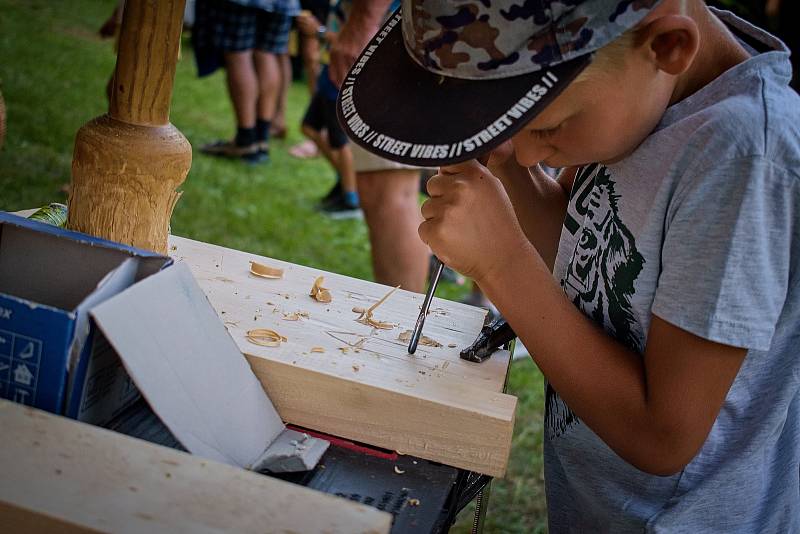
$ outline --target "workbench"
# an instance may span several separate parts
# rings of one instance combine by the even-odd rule
[[[440,347],[421,346],[416,356],[409,356],[397,334],[413,323],[423,296],[398,290],[374,314],[384,321],[397,321],[393,329],[377,329],[355,322],[354,303],[366,307],[378,301],[390,288],[318,270],[172,236],[169,250],[176,261],[186,263],[248,361],[284,420],[299,430],[330,440],[332,445],[315,469],[306,473],[268,476],[393,514],[392,532],[447,532],[457,513],[478,496],[475,523],[479,530],[488,494],[481,493],[493,476],[505,472],[516,398],[503,394],[510,358],[510,350],[499,351],[483,365],[460,360],[457,351],[472,342],[483,321],[483,310],[436,299],[424,334],[442,343]],[[138,466],[129,458],[143,456],[135,442],[116,443],[126,434],[177,450],[184,449],[143,401],[111,425],[119,437],[109,437],[105,431],[46,414],[18,413],[7,407],[0,414],[5,429],[18,424],[16,450],[6,447],[0,455],[0,464],[22,468],[16,458],[33,443],[38,449],[40,459],[23,465],[29,472],[27,481],[5,478],[16,485],[32,484],[26,500],[17,502],[0,488],[0,521],[5,517],[25,526],[42,523],[42,516],[68,517],[64,508],[51,508],[64,497],[59,494],[43,503],[38,487],[58,492],[59,486],[46,482],[56,472],[60,483],[83,460],[64,458],[57,451],[74,436],[77,445],[98,441],[95,453],[102,455],[104,441],[125,452],[122,462],[145,476],[149,465]],[[255,346],[245,338],[248,328],[265,326],[280,330],[288,340],[279,348]],[[139,506],[136,495],[126,495],[122,509],[97,505],[75,512],[81,521],[99,509],[112,516],[96,520],[109,525]],[[305,293],[318,275],[323,277],[333,296],[331,303],[317,303]],[[280,280],[263,280],[248,273],[251,260],[285,270]],[[208,465],[195,457],[176,459],[165,452],[165,462]],[[77,469],[72,475],[91,486],[94,474]],[[214,481],[238,475],[221,468]],[[51,432],[55,432],[51,451],[42,446]],[[298,494],[297,500],[316,499],[313,492]],[[318,395],[327,388],[337,393],[326,399]],[[273,506],[258,515],[284,512]],[[314,505],[315,513],[325,514],[325,505]],[[47,427],[33,432],[29,422]],[[124,484],[129,475],[118,474],[119,484]],[[157,518],[159,510],[141,513]],[[322,519],[297,525],[324,524]],[[19,515],[28,506],[34,515]],[[163,520],[179,525],[180,517]],[[352,511],[344,509],[346,524]],[[487,428],[496,435],[485,439]],[[331,524],[341,525],[334,513]],[[156,494],[169,488],[155,486]],[[186,491],[179,485],[169,491]],[[95,495],[100,502],[109,495]],[[338,526],[330,531],[349,531]]]

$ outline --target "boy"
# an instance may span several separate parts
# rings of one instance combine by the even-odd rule
[[[701,0],[569,0],[507,3],[407,1],[361,56],[342,87],[339,112],[352,138],[370,150],[406,162],[444,165],[428,186],[432,198],[424,204],[420,235],[446,264],[475,279],[520,336],[547,380],[544,454],[550,532],[800,532],[800,357],[800,99],[787,87],[791,74],[786,47],[768,34],[727,13],[710,10]],[[536,169],[539,162],[566,169],[553,181]],[[472,158],[488,154],[486,166]]]
[[[337,173],[337,182],[332,190],[322,199],[321,209],[333,218],[356,217],[360,215],[358,194],[356,187],[356,177],[352,151],[348,145],[348,139],[336,118],[335,104],[338,94],[338,89],[331,80],[329,74],[329,66],[324,64],[317,79],[315,91],[302,121],[301,132],[312,141]],[[345,14],[338,5],[332,4],[328,19],[328,31],[323,35],[326,41],[331,44],[336,38],[336,34]],[[301,29],[309,33],[313,29],[307,26],[313,22],[306,18],[298,21],[301,25]]]

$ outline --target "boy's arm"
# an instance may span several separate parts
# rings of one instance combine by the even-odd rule
[[[501,311],[523,341],[548,380],[577,415],[620,456],[643,471],[658,474],[673,474],[690,461],[704,442],[747,351],[710,342],[653,317],[643,358],[613,339],[568,301],[548,266],[524,234],[499,180],[475,161],[447,168],[427,185],[432,198],[423,205],[424,222],[420,228],[420,236],[445,263],[473,278]]]
[[[534,246],[551,271],[554,264],[570,191],[576,168],[565,169],[557,180],[550,177],[537,166],[529,169],[516,163],[512,149],[512,154],[506,154],[501,163],[497,161],[496,151],[489,160],[488,167],[501,182],[510,199],[520,225],[527,238]]]
[[[647,346],[643,357],[614,340],[570,303],[533,247],[529,247],[503,271],[488,274],[477,282],[487,296],[503,313],[553,387],[577,415],[622,458],[643,471],[659,475],[668,475],[680,471],[695,455],[706,439],[745,356],[747,350],[719,344],[703,339],[653,316],[648,334]]]

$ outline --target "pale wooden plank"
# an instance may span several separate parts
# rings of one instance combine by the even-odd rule
[[[502,393],[510,355],[502,350],[480,365],[459,358],[459,350],[472,342],[480,329],[485,311],[469,306],[435,298],[424,334],[442,343],[443,347],[420,346],[414,356],[407,355],[407,343],[397,340],[399,333],[413,328],[423,296],[400,290],[375,311],[375,318],[399,324],[393,330],[379,330],[357,323],[353,306],[369,307],[391,288],[373,283],[173,236],[169,252],[179,261],[185,261],[254,370],[282,417],[288,422],[494,476],[504,475],[510,449],[516,398]],[[247,341],[245,332],[254,328],[271,328],[289,338],[278,348],[256,346]],[[249,260],[285,269],[281,280],[260,279],[248,274]],[[331,290],[333,302],[325,304],[314,301],[307,295],[316,276],[325,275],[325,286]],[[309,318],[288,322],[283,317],[294,312],[308,312]],[[325,353],[311,353],[312,347],[324,347]]]
[[[7,532],[104,532],[127,533],[158,532],[243,532],[263,533],[306,532],[377,533],[389,531],[392,516],[379,510],[268,477],[214,462],[33,409],[0,400],[0,426],[3,436],[0,452],[0,523]]]

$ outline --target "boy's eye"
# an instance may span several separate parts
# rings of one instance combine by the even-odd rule
[[[541,138],[545,138],[550,137],[559,131],[564,123],[560,123],[560,124],[554,127],[546,129],[541,129],[533,130],[534,133]]]

